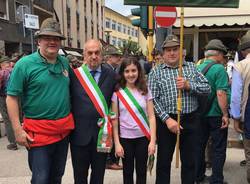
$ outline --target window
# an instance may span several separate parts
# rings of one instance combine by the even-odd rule
[[[8,1],[6,0],[0,0],[0,18],[7,19],[8,19]]]
[[[87,5],[86,0],[84,0],[84,12],[87,12],[86,8],[87,10]]]
[[[77,24],[77,30],[81,29],[80,28],[80,16],[78,11],[76,12]]]
[[[134,36],[134,28],[132,28],[131,31],[131,35]]]
[[[22,19],[20,9],[22,8],[22,4],[18,2],[15,3],[16,13],[16,22],[18,22],[22,21]]]
[[[88,25],[87,27],[88,24],[86,15],[84,18],[84,22],[85,36],[85,42],[88,38],[87,34],[88,32]]]
[[[119,47],[123,46],[122,45],[122,41],[119,37],[117,41],[118,48]]]
[[[81,44],[79,39],[77,42],[77,47],[80,48],[81,48]]]
[[[112,29],[115,30],[116,30],[116,21],[112,20]]]
[[[126,44],[126,40],[124,38],[122,41],[123,46],[127,45]]]
[[[117,37],[116,39],[116,37],[112,37],[112,45],[116,46]]]
[[[109,42],[109,35],[107,34],[105,34],[105,40],[108,44]]]
[[[96,3],[96,13],[97,19],[98,21],[99,13],[99,4],[97,0]]]
[[[91,15],[93,15],[93,1],[92,0],[90,1],[91,3]]]
[[[127,32],[127,26],[125,25],[123,25],[123,33],[126,34]]]
[[[138,37],[138,30],[135,30],[135,37]]]
[[[118,23],[117,27],[117,31],[120,32],[121,32],[121,23]]]
[[[127,32],[128,35],[130,35],[130,27],[128,27]]]
[[[69,29],[71,26],[70,21],[71,23],[71,15],[70,17],[71,12],[70,8],[67,4],[66,11],[67,16],[66,14],[67,18],[67,28]]]
[[[107,18],[106,19],[105,21],[106,23],[105,22],[106,28],[110,28],[110,22],[111,20]]]

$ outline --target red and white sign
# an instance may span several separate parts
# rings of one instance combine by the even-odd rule
[[[177,14],[177,12],[176,7],[159,6],[157,6],[154,11],[154,15],[157,25],[161,27],[168,27],[174,24],[176,20]]]

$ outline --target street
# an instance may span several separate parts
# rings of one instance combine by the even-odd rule
[[[19,147],[18,151],[11,151],[6,149],[7,141],[6,137],[0,138],[0,184],[25,184],[29,183],[31,177],[31,173],[29,170],[27,160],[27,155],[26,151],[23,147]],[[224,172],[225,180],[230,184],[247,184],[246,179],[245,167],[241,167],[239,164],[240,161],[244,159],[244,154],[242,149],[232,148],[227,148],[227,158],[226,163],[224,168]],[[105,184],[122,184],[122,171],[106,170],[105,179]],[[64,177],[63,178],[63,184],[73,184],[73,175],[70,154],[68,157],[67,164]],[[171,184],[180,184],[180,169],[175,169],[175,156],[173,159],[172,169]],[[155,169],[151,177],[148,173],[148,184],[153,184],[155,180]],[[209,169],[208,174],[212,171]]]

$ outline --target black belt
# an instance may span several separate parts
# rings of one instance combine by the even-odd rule
[[[181,113],[180,118],[182,118],[191,117],[196,114],[196,111],[193,111],[193,112],[182,114]],[[174,114],[170,113],[169,116],[174,119],[177,119],[177,114]]]

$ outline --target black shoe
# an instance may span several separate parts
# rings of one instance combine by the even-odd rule
[[[242,160],[240,163],[240,166],[246,166],[246,160]]]
[[[17,150],[18,148],[16,143],[9,143],[11,144],[7,145],[7,149],[10,150]]]
[[[200,181],[196,181],[196,184],[209,184],[210,176],[206,176],[206,174],[203,179]]]

